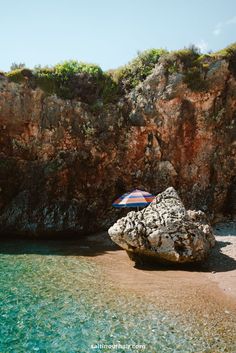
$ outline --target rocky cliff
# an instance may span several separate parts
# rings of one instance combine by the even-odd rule
[[[116,196],[134,187],[143,188],[155,194],[159,193],[169,186],[174,186],[183,200],[187,208],[206,211],[212,220],[236,213],[236,89],[235,66],[226,58],[212,58],[203,59],[203,69],[199,76],[188,76],[182,63],[176,59],[171,62],[168,54],[159,59],[151,73],[141,82],[133,88],[122,92],[116,101],[104,104],[100,99],[94,105],[78,96],[71,99],[63,99],[54,94],[48,94],[36,85],[32,85],[32,79],[26,74],[20,82],[14,82],[4,74],[0,75],[0,228],[2,233],[34,234],[41,235],[62,232],[64,234],[94,232],[108,227],[123,212],[112,209],[111,204]],[[201,86],[192,86],[199,81]]]

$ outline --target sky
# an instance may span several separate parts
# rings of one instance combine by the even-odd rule
[[[8,71],[12,63],[25,63],[27,67],[32,68],[36,65],[53,65],[61,61],[73,59],[98,64],[105,70],[116,68],[127,63],[135,57],[138,51],[154,48],[162,48],[170,50],[180,49],[194,43],[204,52],[219,50],[236,41],[236,0],[115,0],[0,0],[0,70]]]

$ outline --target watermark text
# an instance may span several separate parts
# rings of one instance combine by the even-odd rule
[[[137,349],[141,351],[145,349],[146,347],[146,345],[144,344],[119,344],[121,343],[115,344],[108,344],[96,343],[98,344],[93,344],[91,345],[91,349],[107,349],[111,350],[124,349],[122,350],[131,349]]]

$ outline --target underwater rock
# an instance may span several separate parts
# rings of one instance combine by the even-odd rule
[[[207,256],[209,249],[215,245],[215,239],[211,227],[208,223],[205,214],[201,211],[186,210],[179,196],[173,187],[169,187],[165,191],[158,195],[150,205],[144,209],[138,212],[130,211],[127,216],[120,219],[107,231],[113,241],[127,251],[131,258],[137,262],[154,261],[166,263],[190,263],[203,261]]]

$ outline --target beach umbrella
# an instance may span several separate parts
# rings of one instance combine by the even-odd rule
[[[137,207],[137,208],[146,206],[150,203],[152,202],[155,197],[151,194],[145,191],[137,189],[136,189],[132,191],[124,194],[117,199],[113,202],[112,206],[119,208],[126,207]]]

